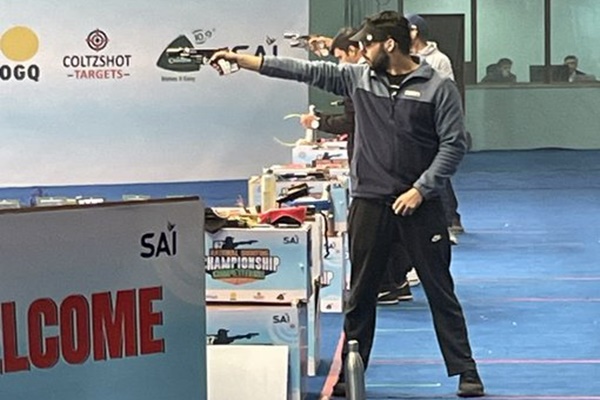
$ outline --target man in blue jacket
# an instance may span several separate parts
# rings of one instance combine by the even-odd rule
[[[338,64],[321,61],[308,61],[276,57],[258,57],[230,52],[218,52],[210,60],[217,70],[222,71],[223,62],[235,62],[242,68],[257,71],[262,75],[304,82],[341,96],[350,96],[353,100],[356,116],[355,140],[351,174],[353,198],[349,212],[350,255],[352,267],[350,291],[344,322],[346,340],[359,341],[361,357],[367,367],[374,337],[378,291],[393,243],[399,241],[408,252],[417,270],[430,305],[437,337],[449,376],[460,375],[458,395],[462,397],[484,396],[484,390],[471,350],[462,308],[455,294],[450,268],[451,250],[443,208],[439,196],[446,180],[454,174],[467,149],[460,95],[453,81],[443,78],[426,63],[410,56],[410,36],[407,20],[394,11],[385,11],[367,19],[353,40],[359,42],[367,64]],[[345,395],[345,378],[342,372],[334,389],[334,395]],[[348,351],[345,345],[342,357],[344,362]]]

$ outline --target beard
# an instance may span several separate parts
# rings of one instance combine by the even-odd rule
[[[390,65],[390,59],[389,54],[384,51],[380,49],[375,56],[371,61],[371,67],[375,72],[380,73],[385,73],[388,69]]]

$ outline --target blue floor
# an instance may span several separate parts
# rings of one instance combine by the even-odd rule
[[[600,151],[548,150],[469,153],[454,180],[466,233],[460,236],[460,244],[454,247],[452,268],[457,288],[468,322],[472,348],[489,396],[496,399],[527,400],[600,400]],[[368,399],[439,399],[455,398],[457,378],[448,378],[434,336],[428,307],[421,287],[413,289],[414,302],[380,308],[372,361],[366,376]],[[27,205],[33,193],[55,196],[102,196],[110,200],[119,200],[123,194],[147,194],[153,197],[189,194],[201,195],[210,206],[233,205],[238,195],[247,196],[246,180],[233,181],[177,183],[169,184],[105,185],[35,188],[0,188],[0,197],[19,199]],[[340,315],[324,314],[322,318],[322,362],[316,377],[310,378],[307,400],[320,399],[340,336],[342,319]]]
[[[533,151],[470,153],[454,180],[466,232],[459,237],[459,245],[453,247],[453,271],[458,295],[461,300],[468,323],[472,348],[489,396],[496,399],[571,400],[600,399],[600,151],[537,150]],[[432,327],[428,306],[421,287],[413,288],[414,301],[393,306],[379,307],[376,337],[372,359],[366,377],[368,399],[438,399],[455,398],[457,379],[447,377]],[[322,328],[324,361],[318,377],[311,378],[308,399],[319,399],[340,334],[341,316],[324,315]]]

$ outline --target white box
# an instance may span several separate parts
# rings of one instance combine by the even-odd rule
[[[230,345],[226,346],[207,346],[207,378],[208,400],[230,400],[234,399],[255,400],[279,400],[287,398],[288,384],[288,370],[289,350],[287,345]],[[236,384],[228,384],[233,381]]]
[[[346,142],[329,142],[327,146],[299,145],[292,148],[292,163],[297,164],[313,165],[316,162],[322,162],[327,160],[335,162],[339,164],[340,161],[345,162],[345,166],[347,166],[348,157],[347,153]]]
[[[276,183],[276,196],[278,197],[286,195],[288,189],[293,186],[304,183],[308,184],[309,193],[309,197],[319,200],[328,200],[329,192],[330,180],[312,180],[297,178],[299,179],[285,180],[278,180]],[[248,182],[248,206],[252,207],[261,206],[261,189],[260,176],[252,176]]]
[[[207,332],[207,344],[211,346],[232,344],[239,345],[285,345],[289,347],[287,400],[300,400],[306,395],[307,364],[308,350],[307,313],[306,304],[302,303],[285,305],[276,305],[254,304],[241,306],[237,305],[208,305],[206,317]],[[224,384],[236,384],[236,382],[224,382]]]

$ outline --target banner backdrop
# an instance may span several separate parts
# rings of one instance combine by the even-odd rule
[[[160,201],[64,208],[41,208],[24,211],[0,211],[0,252],[2,256],[2,277],[0,290],[0,399],[97,400],[103,399],[126,400],[133,399],[156,400],[206,400],[206,347],[204,255],[203,242],[204,227],[202,203],[196,199],[173,199]]]
[[[246,70],[222,78],[209,66],[191,65],[165,54],[167,48],[184,45],[205,48],[228,46],[240,52],[307,58],[305,50],[291,47],[283,37],[284,32],[306,33],[308,29],[308,1],[175,0],[171,1],[107,0],[102,2],[17,0],[3,0],[0,17],[0,186],[55,185],[241,179],[258,172],[263,166],[290,161],[289,149],[275,142],[274,137],[290,142],[304,135],[297,119],[283,120],[284,115],[305,111],[309,92],[304,84],[264,78]]]

